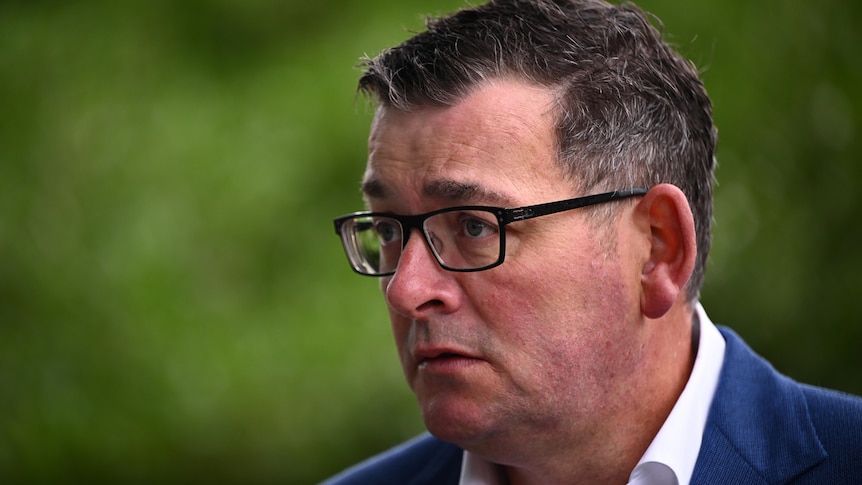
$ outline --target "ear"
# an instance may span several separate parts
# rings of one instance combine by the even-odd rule
[[[694,267],[696,256],[696,237],[693,216],[685,195],[678,187],[668,184],[661,184],[652,188],[636,206],[635,213],[639,221],[639,225],[645,232],[649,240],[649,257],[643,264],[641,276],[642,291],[641,296],[641,305],[642,313],[649,318],[659,318],[669,311],[685,288]]]

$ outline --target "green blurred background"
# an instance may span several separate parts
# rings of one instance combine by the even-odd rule
[[[422,15],[452,11],[461,0],[301,2],[297,0],[6,1],[0,8],[0,483],[111,482],[312,483],[423,429],[412,399],[402,379],[375,281],[351,274],[332,229],[330,218],[362,207],[356,188],[364,163],[369,105],[354,95],[358,58],[394,44],[421,28]],[[733,327],[783,372],[808,382],[862,394],[861,202],[859,198],[862,108],[861,3],[848,1],[648,0],[640,4],[663,19],[669,39],[702,68],[721,133],[714,247],[702,300],[715,321]]]

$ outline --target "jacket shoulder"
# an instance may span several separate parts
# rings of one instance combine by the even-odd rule
[[[456,446],[439,440],[426,433],[354,466],[325,481],[320,485],[406,485],[457,484],[459,479],[463,451]]]
[[[862,398],[832,390],[801,384],[800,386],[807,403],[811,421],[828,458],[811,472],[815,473],[821,470],[837,480],[847,480],[852,477],[860,481],[854,483],[862,483],[862,474],[859,467],[859,460],[862,455]],[[852,483],[849,481],[832,481],[831,483]]]
[[[857,459],[862,455],[862,399],[847,394],[799,383],[779,373],[767,362],[755,353],[733,331],[722,327],[721,331],[727,344],[724,361],[718,386],[710,411],[692,483],[766,484],[771,483],[862,483]]]

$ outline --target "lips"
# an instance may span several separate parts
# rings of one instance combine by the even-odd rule
[[[424,361],[445,358],[450,358],[461,357],[468,358],[472,357],[465,352],[459,350],[446,347],[424,347],[422,348],[417,348],[413,351],[412,356],[417,363],[421,363]]]
[[[445,347],[425,347],[415,349],[412,355],[414,361],[420,370],[443,372],[450,372],[474,363],[478,363],[481,359],[467,352],[460,349]]]

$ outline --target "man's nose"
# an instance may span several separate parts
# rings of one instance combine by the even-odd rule
[[[387,302],[394,311],[410,318],[422,318],[430,313],[455,311],[460,301],[459,285],[455,278],[456,274],[441,267],[421,231],[414,228],[403,249],[395,273],[385,285],[384,291]]]

